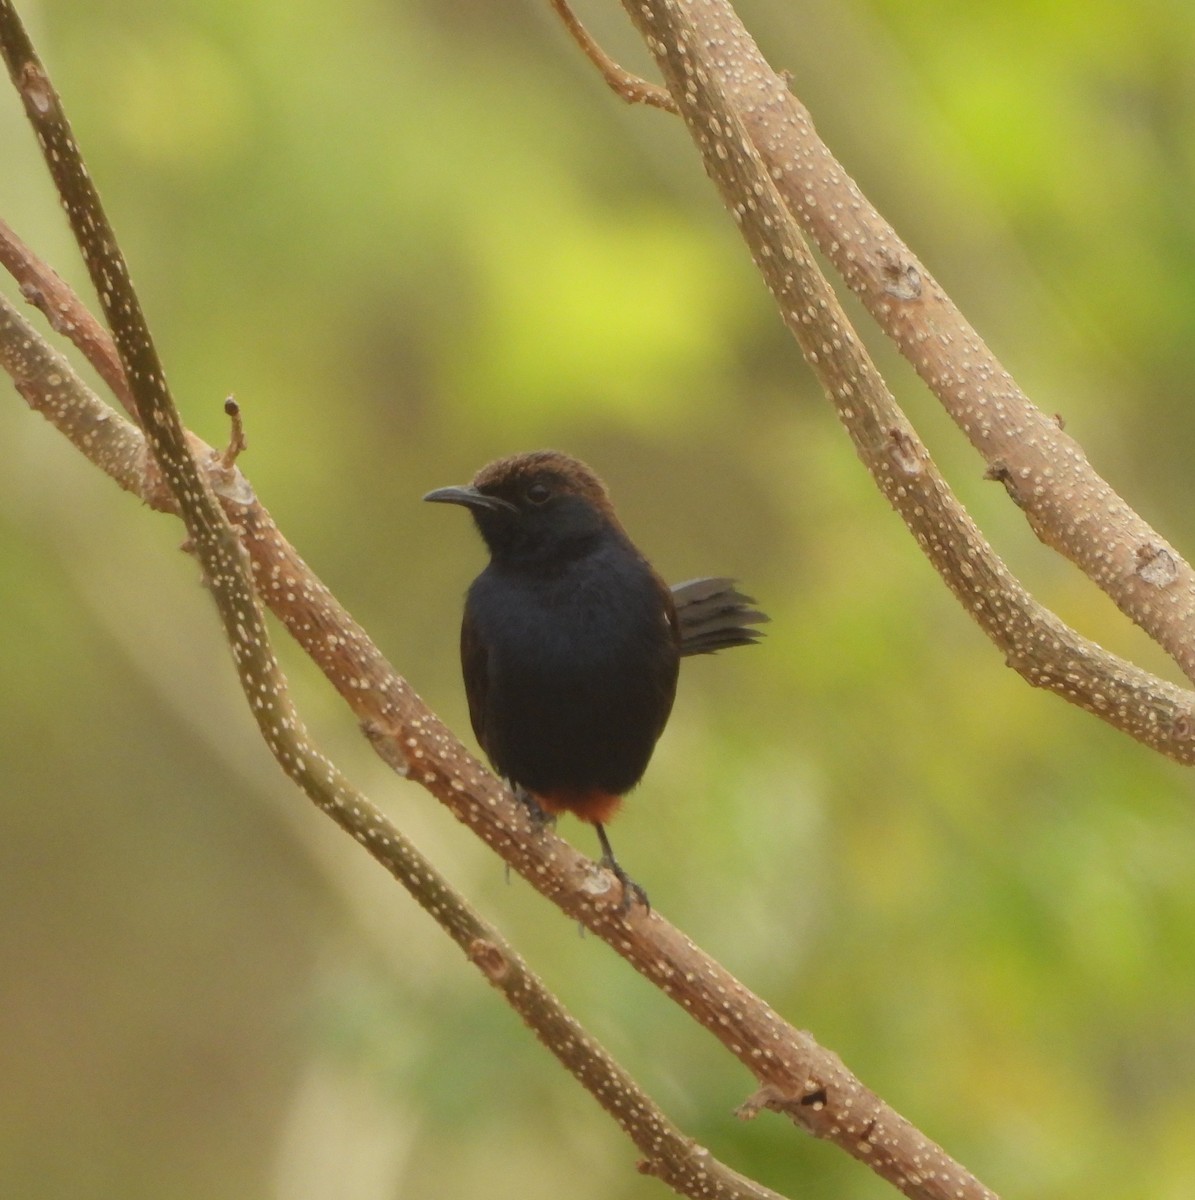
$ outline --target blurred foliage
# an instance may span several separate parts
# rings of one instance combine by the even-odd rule
[[[1037,1200],[1189,1197],[1195,1189],[1195,877],[1190,775],[1012,675],[937,581],[862,471],[790,344],[676,121],[610,97],[539,0],[346,0],[334,9],[300,0],[26,0],[23,4],[124,243],[188,423],[220,443],[226,393],[241,400],[252,444],[243,466],[293,541],[439,712],[465,729],[455,649],[458,599],[482,555],[461,514],[425,509],[418,497],[512,450],[556,444],[603,472],[636,539],[670,577],[733,572],[774,616],[763,647],[687,664],[677,711],[646,781],[614,831],[620,854],[663,911],[999,1191]],[[387,878],[285,785],[255,736],[178,527],[119,494],[16,401],[0,407],[0,584],[4,799],[0,806],[0,1194],[25,1197],[353,1197],[634,1198],[666,1194],[633,1170],[633,1150]],[[1061,412],[1100,470],[1181,547],[1195,542],[1188,489],[1195,341],[1195,8],[1156,0],[1137,5],[743,0],[742,13],[836,151],[1046,410]],[[417,790],[386,774],[315,671],[282,646],[301,702],[321,741],[501,927],[684,1128],[734,1165],[792,1196],[892,1196],[862,1168],[768,1114],[747,1125],[730,1118],[753,1081],[610,952],[561,920]],[[864,322],[860,326],[961,494],[1035,594],[1090,635],[1156,670],[1168,666],[1092,587],[1042,548],[920,386]],[[0,107],[0,211],[71,279],[82,282],[55,202],[12,97]],[[648,67],[617,5],[581,6],[596,35],[629,66]]]

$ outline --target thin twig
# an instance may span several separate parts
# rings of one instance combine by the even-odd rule
[[[573,12],[566,0],[550,0],[552,6],[577,44],[596,67],[612,90],[629,103],[640,103],[674,113],[679,111],[671,95],[666,89],[645,80],[624,69],[604,52],[601,46],[596,42]]]
[[[224,406],[225,413],[229,416],[231,424],[229,443],[221,457],[220,462],[225,471],[232,471],[238,458],[248,447],[240,408],[234,397],[230,395],[226,400]]]

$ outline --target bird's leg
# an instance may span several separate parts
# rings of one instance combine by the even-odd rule
[[[615,857],[603,824],[594,822],[594,826],[603,851],[599,865],[608,869],[622,883],[623,893],[619,907],[619,911],[624,913],[630,909],[633,897],[637,898],[649,913],[651,906],[646,891],[630,877]]]

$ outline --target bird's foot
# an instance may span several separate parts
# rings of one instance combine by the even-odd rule
[[[556,823],[556,815],[545,812],[536,799],[527,789],[511,780],[506,780],[508,785],[516,798],[525,810],[530,820],[533,833],[538,834],[548,829],[554,828]],[[511,877],[510,863],[504,863],[505,881],[509,885]]]
[[[598,863],[599,867],[607,869],[618,879],[622,886],[622,897],[618,907],[619,914],[625,914],[631,909],[633,900],[638,900],[649,914],[652,907],[645,889],[628,875],[624,868],[612,857],[603,855]]]
[[[556,822],[556,815],[546,812],[540,805],[534,795],[521,785],[513,782],[510,785],[515,796],[525,809],[532,823],[534,832],[539,833],[547,829],[554,829]]]
[[[651,910],[649,898],[644,888],[631,878],[615,857],[603,826],[598,822],[595,826],[603,852],[598,864],[612,873],[622,886],[622,897],[618,907],[619,914],[625,914],[630,910],[633,900],[637,899],[649,914]]]

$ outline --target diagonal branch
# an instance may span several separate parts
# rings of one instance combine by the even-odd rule
[[[655,911],[648,915],[637,909],[624,922],[606,875],[551,832],[530,837],[525,811],[428,710],[278,532],[239,471],[227,472],[216,451],[209,448],[198,458],[221,502],[234,514],[265,597],[358,712],[379,753],[429,789],[544,894],[602,938],[724,1044],[762,1085],[742,1114],[768,1107],[786,1110],[814,1132],[824,1131],[882,1173],[894,1155],[906,1163],[935,1149],[938,1177],[952,1187],[948,1194],[910,1181],[906,1193],[922,1200],[943,1200],[950,1194],[969,1200],[990,1195],[911,1125],[865,1087],[835,1055],[792,1026]],[[40,338],[10,310],[0,309],[0,363],[20,380],[20,389],[96,464],[145,460],[143,435],[86,389],[59,356],[36,357]],[[437,881],[435,894],[415,896],[439,920],[441,884],[428,864],[408,861],[408,846],[393,826],[361,797],[342,805],[316,801],[411,891],[425,879]],[[153,483],[152,473],[142,482],[134,472],[117,480],[169,512],[174,506]],[[532,1005],[536,1033],[547,1042],[553,1025]],[[82,406],[86,418],[61,421],[59,410]],[[473,940],[471,924],[460,917],[458,945]],[[566,1055],[585,1048],[566,1036],[560,1048]],[[501,945],[489,930],[477,941]],[[603,1094],[620,1095],[618,1088],[603,1088]],[[483,949],[483,969],[493,956]]]
[[[517,804],[425,707],[293,551],[279,560],[276,531],[238,472],[228,472],[213,450],[200,457],[205,470],[214,471],[212,492],[233,509],[262,583],[262,594],[274,604],[286,598],[288,627],[296,630],[344,695],[352,697],[382,755],[429,788],[544,893],[598,934],[718,1038],[756,1077],[762,1087],[744,1113],[762,1106],[785,1108],[815,1132],[827,1134],[915,1197],[931,1200],[991,1195],[911,1125],[860,1083],[836,1056],[782,1018],[657,913],[636,910],[624,920],[608,876],[551,834],[528,838],[526,818]],[[254,604],[234,610],[246,628],[233,643],[242,651],[237,663],[268,742],[311,797],[402,881],[431,913],[454,921],[457,943],[479,942],[482,964],[494,962],[491,936],[472,937],[471,918],[447,904],[445,886],[426,865],[410,857],[410,846],[312,750],[287,698]],[[650,1125],[635,1126],[653,1148],[647,1167],[664,1177],[671,1168]],[[693,1147],[681,1166],[697,1167],[707,1195],[711,1184],[702,1170],[706,1157]],[[577,1074],[568,1055],[578,1050],[577,1040],[563,1028],[560,1058]],[[102,442],[109,426],[130,428],[113,414],[92,424]],[[536,1017],[536,1032],[549,1040],[552,1028],[531,1005],[522,1015]],[[195,521],[197,550],[208,551],[207,529]],[[934,1177],[927,1181],[910,1163],[932,1161]],[[626,1095],[617,1088],[595,1088],[603,1102]],[[224,585],[243,601],[241,585],[234,579]],[[99,459],[106,457],[85,440],[80,448]],[[216,528],[216,512],[208,511],[203,518]]]
[[[725,90],[727,108],[735,112],[790,212],[913,366],[988,465],[988,475],[1001,481],[1040,539],[1073,562],[1173,658],[1189,679],[1195,679],[1195,572],[1174,547],[1146,523],[1091,466],[1081,446],[1030,401],[938,283],[872,205],[816,133],[806,108],[788,90],[786,79],[772,70],[727,0],[694,0],[682,5],[659,0],[623,4],[644,34],[678,101],[686,85],[684,73],[697,53]],[[1181,722],[1185,740],[1195,732],[1189,720]]]
[[[86,307],[79,303],[73,291],[56,272],[35,255],[4,220],[0,218],[0,263],[19,284],[22,296],[45,314],[52,328],[77,346],[130,415],[135,416],[136,411],[120,359],[107,332]]]
[[[736,1175],[683,1136],[644,1093],[582,1029],[497,933],[481,920],[390,821],[356,791],[310,739],[292,703],[282,671],[272,651],[245,552],[201,466],[191,452],[124,261],[58,100],[9,1],[0,0],[0,47],[34,125],[110,325],[148,446],[181,514],[225,628],[245,694],[262,735],[287,775],[325,812],[373,853],[453,938],[520,1015],[631,1136],[647,1159],[647,1167],[684,1195],[732,1200],[779,1200],[776,1194]],[[27,335],[20,384],[33,392],[40,377],[57,390],[59,404],[66,398],[53,377],[58,363],[39,364]],[[1,316],[9,333],[19,325],[17,315],[7,304]],[[122,444],[133,444],[141,434],[120,421]],[[111,412],[107,425],[120,420]]]
[[[576,1020],[494,928],[482,920],[376,806],[358,792],[311,745],[300,725],[288,731],[273,728],[270,735],[280,743],[295,738],[291,753],[300,754],[316,767],[316,776],[297,780],[311,799],[369,851],[439,923],[544,1044],[618,1122],[643,1156],[643,1170],[658,1176],[682,1195],[725,1200],[783,1200],[775,1193],[740,1176],[682,1134],[635,1081]],[[0,296],[0,366],[11,376],[20,392],[120,485],[172,509],[173,505],[153,484],[157,474],[146,474],[147,454],[142,431],[113,411],[78,378],[68,362],[49,348],[4,297]],[[219,457],[213,452],[203,460],[216,490],[224,483]]]
[[[565,0],[550,0],[552,6],[577,44],[602,75],[609,87],[629,103],[643,103],[675,114],[679,111],[670,93],[664,88],[646,81],[623,68],[609,56],[585,28]]]
[[[920,439],[890,393],[808,250],[776,183],[777,174],[755,145],[736,104],[743,82],[728,83],[722,69],[723,45],[710,59],[708,39],[696,31],[685,13],[704,14],[711,0],[682,9],[658,0],[633,7],[632,16],[654,50],[710,173],[741,230],[785,320],[851,436],[858,454],[946,583],[1015,670],[1033,686],[1048,689],[1178,762],[1195,764],[1195,694],[1155,676],[1083,637],[1032,597],[995,552],[941,476]],[[914,296],[916,275],[889,281],[890,301]]]
[[[277,602],[290,596],[296,627],[354,704],[387,757],[404,765],[516,863],[544,891],[554,893],[564,908],[582,918],[725,1042],[755,1073],[763,1085],[755,1103],[786,1109],[814,1131],[837,1140],[915,1197],[990,1196],[982,1186],[861,1085],[837,1059],[784,1022],[659,917],[637,914],[625,925],[605,895],[610,882],[557,839],[528,839],[504,792],[461,748],[427,711],[297,557],[282,563],[266,554],[274,535],[240,475],[230,472],[235,486],[220,489],[220,499],[238,513],[238,522],[260,565],[255,568],[262,593]],[[896,467],[915,480],[920,449],[899,426],[871,417],[861,428],[861,443],[886,449],[887,472],[900,482]],[[390,833],[378,825],[361,825],[360,801],[339,796],[335,816],[376,855]],[[476,954],[503,973],[483,937]],[[779,214],[761,198],[757,214],[774,222]],[[272,733],[281,742],[287,722]],[[762,227],[747,220],[758,239]]]

